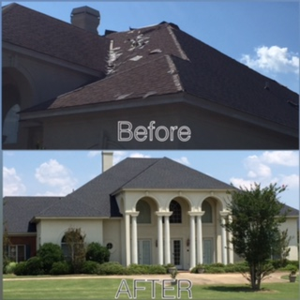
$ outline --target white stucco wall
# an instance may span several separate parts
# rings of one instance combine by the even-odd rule
[[[98,219],[60,219],[44,219],[40,221],[39,227],[41,235],[40,244],[48,243],[49,242],[54,243],[60,245],[63,237],[66,231],[70,228],[81,228],[81,232],[85,235],[85,241],[87,244],[93,242],[97,242],[103,245],[103,221]]]
[[[280,228],[281,231],[288,229],[288,234],[291,238],[289,246],[290,248],[290,250],[288,258],[290,260],[298,260],[298,254],[297,235],[297,225],[298,219],[294,217],[289,217],[285,220],[287,221],[281,225]]]
[[[122,253],[124,248],[122,247],[121,240],[122,233],[121,232],[121,224],[122,220],[118,219],[114,220],[109,219],[103,221],[103,246],[105,246],[109,243],[110,243],[114,246],[113,247],[110,251],[110,261],[117,261],[121,263],[122,263]]]

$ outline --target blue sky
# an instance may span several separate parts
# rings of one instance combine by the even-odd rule
[[[16,2],[69,23],[70,21],[70,14],[73,8],[87,5],[100,11],[101,17],[101,23],[99,27],[99,33],[103,36],[105,29],[120,31],[126,31],[131,27],[136,28],[159,23],[163,21],[174,22],[182,30],[233,58],[241,62],[286,86],[290,89],[299,93],[299,1],[289,2],[281,1],[171,1],[102,1],[75,2],[71,1],[33,2],[22,1]],[[3,5],[10,3],[3,1]]]
[[[299,208],[299,151],[293,151],[140,151],[114,151],[114,164],[127,157],[168,157],[183,164],[227,183],[232,183],[236,186],[244,186],[249,187],[252,182],[261,183],[262,187],[274,183],[288,185],[288,189],[281,194],[281,201],[295,208]],[[101,151],[3,151],[3,195],[29,196],[44,195],[65,195],[78,188],[102,172]]]

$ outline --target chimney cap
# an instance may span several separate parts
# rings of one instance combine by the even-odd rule
[[[87,6],[81,6],[83,7],[74,8],[71,13],[71,23],[75,26],[93,33],[98,34],[98,33],[97,29],[100,23],[100,15],[99,11]]]
[[[100,14],[99,11],[87,6],[81,6],[83,7],[74,8],[71,13],[71,16],[78,14],[85,13],[92,15],[96,17],[100,18]]]

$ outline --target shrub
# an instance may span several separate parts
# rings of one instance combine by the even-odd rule
[[[105,262],[107,263],[100,264],[98,265],[97,272],[98,275],[123,275],[128,274],[128,272],[120,263],[116,262]]]
[[[43,264],[41,258],[39,257],[32,257],[26,261],[26,271],[27,275],[40,275],[44,274],[43,268]]]
[[[51,243],[44,243],[37,252],[37,256],[40,257],[43,264],[44,272],[45,274],[49,274],[50,271],[54,262],[59,262],[64,260],[64,258],[62,250],[58,245]]]
[[[81,272],[85,274],[97,274],[98,270],[99,263],[98,263],[94,261],[85,261],[83,264],[83,266]]]
[[[27,262],[23,261],[23,262],[18,263],[15,268],[14,270],[14,274],[19,276],[26,275],[27,275]]]
[[[165,268],[161,265],[149,265],[149,273],[147,274],[166,274],[167,272]]]
[[[94,243],[89,244],[87,248],[86,256],[86,260],[98,262],[100,264],[104,263],[109,261],[110,253],[108,249],[106,247],[102,246],[98,243],[92,242]]]
[[[299,268],[299,261],[295,260],[287,260],[286,266],[287,264],[294,265],[298,270]]]
[[[225,271],[224,267],[209,266],[210,267],[208,267],[205,269],[205,273],[215,274],[216,273],[225,273]]]
[[[128,268],[127,266],[127,272],[128,270],[129,274],[135,275],[142,274],[149,274],[148,266],[146,265],[131,264]]]
[[[50,271],[50,274],[53,275],[61,275],[70,274],[70,265],[65,261],[60,261],[58,262],[54,262]]]
[[[5,271],[5,274],[13,274],[17,265],[17,263],[15,262],[11,262],[7,265],[6,266],[6,267],[4,271]]]
[[[288,271],[292,272],[293,271],[297,271],[298,269],[298,267],[293,264],[290,263],[288,264],[283,268],[280,268],[281,271]]]

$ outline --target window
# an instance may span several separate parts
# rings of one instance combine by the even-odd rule
[[[181,206],[177,201],[173,200],[172,200],[168,209],[174,213],[170,216],[170,223],[181,223],[182,221],[182,211]]]
[[[84,237],[80,236],[80,241],[82,242],[72,243],[67,243],[66,238],[66,236],[65,235],[62,239],[61,244],[61,248],[63,252],[63,254],[66,260],[72,260],[72,256],[73,258],[75,254],[81,251],[82,247],[84,247],[83,238]]]
[[[209,202],[208,201],[204,201],[202,205],[202,211],[205,211],[204,215],[202,217],[202,222],[205,223],[212,223],[212,208]]]
[[[151,210],[150,206],[146,201],[142,200],[139,200],[136,206],[136,210],[139,211],[139,214],[137,218],[137,223],[142,224],[150,224],[151,222]]]
[[[12,245],[8,246],[8,256],[10,260],[17,262],[25,261],[26,259],[26,245]]]

